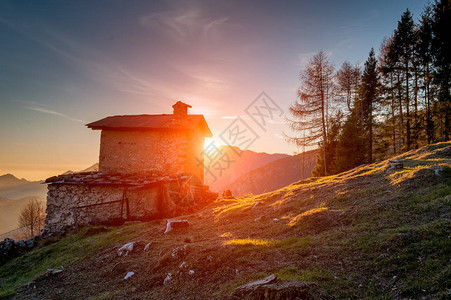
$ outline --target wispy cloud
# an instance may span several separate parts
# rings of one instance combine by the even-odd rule
[[[228,26],[236,26],[236,24],[229,23],[227,17],[221,16],[215,18],[208,14],[203,10],[192,7],[188,9],[182,8],[177,8],[172,10],[156,12],[143,16],[139,20],[140,24],[147,29],[156,30],[178,41],[189,41],[188,37],[203,38],[207,38],[218,33],[219,30],[224,29]]]
[[[84,123],[86,123],[86,121],[74,118],[66,114],[62,113],[52,110],[46,108],[30,106],[28,106],[23,108],[28,109],[34,111],[43,113],[48,114],[59,116],[69,120]]]

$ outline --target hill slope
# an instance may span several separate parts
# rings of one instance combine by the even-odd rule
[[[288,282],[298,282],[304,290],[292,290],[292,296],[317,299],[338,298],[450,298],[451,280],[450,244],[451,226],[451,141],[408,152],[398,157],[404,159],[404,169],[392,169],[389,161],[366,166],[337,175],[300,181],[274,192],[242,198],[216,201],[198,213],[182,217],[191,223],[190,227],[164,236],[164,220],[145,223],[129,223],[120,227],[103,227],[85,228],[77,234],[72,234],[53,244],[39,247],[26,255],[11,261],[0,268],[0,295],[10,295],[14,299],[87,299],[91,297],[98,299],[203,299],[234,298],[236,286],[275,274],[282,286]],[[136,242],[134,250],[129,255],[119,257],[117,251],[120,246],[131,241]],[[58,269],[62,264],[65,270],[55,275],[44,275],[48,268]],[[135,272],[132,277],[125,280],[126,272]],[[142,249],[150,242],[148,253]]]
[[[316,164],[317,149],[305,153],[304,170],[302,170],[302,155],[289,156],[273,161],[259,168],[253,170],[243,175],[224,188],[231,190],[233,195],[243,196],[250,193],[257,194],[273,191],[288,185],[301,179],[311,177],[311,173]],[[273,175],[277,173],[277,177]]]
[[[223,153],[227,154],[230,161],[233,161],[228,168],[223,171],[221,175],[214,173],[219,178],[214,178],[206,173],[206,184],[209,185],[211,190],[221,193],[229,185],[242,176],[251,171],[267,165],[267,164],[282,158],[291,157],[286,154],[275,154],[261,153],[248,150],[243,151],[237,147],[229,146],[221,146],[220,149]]]

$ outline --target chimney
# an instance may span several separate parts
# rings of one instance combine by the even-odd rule
[[[173,114],[175,119],[182,119],[186,117],[188,108],[192,108],[191,106],[180,101],[179,101],[171,107],[173,107]]]

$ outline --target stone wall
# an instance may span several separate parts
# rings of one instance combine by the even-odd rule
[[[99,161],[99,171],[104,172],[125,174],[154,172],[166,175],[176,176],[185,173],[195,174],[203,183],[204,172],[203,165],[195,158],[201,158],[204,145],[204,137],[197,129],[191,132],[181,131],[116,131],[102,130],[101,139]]]
[[[121,217],[121,202],[82,208],[78,207],[89,205],[114,201],[121,200],[123,197],[124,188],[120,187],[96,186],[59,184],[48,184],[46,228],[53,230],[57,230],[64,229],[75,225],[74,212],[74,208],[76,208],[77,222],[80,226],[105,222],[109,220],[118,219]],[[158,201],[159,191],[158,187],[141,190],[127,190],[126,194],[129,204],[129,215],[130,219],[137,219],[141,220],[150,219],[159,213]],[[126,218],[127,214],[127,208],[124,202],[123,211],[123,217]]]

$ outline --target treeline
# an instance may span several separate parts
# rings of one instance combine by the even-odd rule
[[[397,27],[391,36],[382,41],[378,56],[372,48],[363,68],[345,61],[337,72],[322,51],[316,54],[301,75],[301,83],[298,93],[298,99],[290,107],[291,116],[288,120],[291,127],[297,133],[297,137],[288,137],[288,140],[304,148],[319,145],[321,150],[317,160],[317,165],[312,173],[313,177],[339,173],[360,165],[374,162],[427,144],[449,140],[451,103],[450,96],[450,77],[451,65],[450,30],[451,0],[443,0],[427,7],[416,24],[409,10],[402,15]]]

